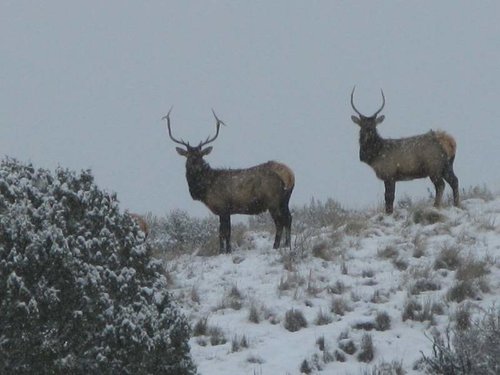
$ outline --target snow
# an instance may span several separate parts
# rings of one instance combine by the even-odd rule
[[[193,336],[190,341],[191,352],[201,375],[233,375],[298,374],[301,363],[306,359],[317,374],[361,374],[364,369],[385,362],[401,362],[407,374],[421,374],[421,370],[414,369],[415,362],[422,358],[422,354],[431,355],[433,335],[453,325],[453,317],[457,307],[469,304],[475,315],[499,305],[500,279],[500,196],[490,200],[476,198],[463,200],[461,208],[447,207],[437,211],[426,203],[423,207],[396,208],[394,216],[373,212],[360,219],[357,226],[345,225],[336,229],[326,227],[297,234],[292,238],[294,258],[288,249],[272,250],[273,234],[249,231],[243,245],[232,253],[208,257],[193,255],[180,255],[166,262],[167,273],[174,279],[171,289],[193,327],[200,319],[208,318],[208,326],[221,329],[228,342],[221,345],[212,345],[208,336]],[[490,272],[485,276],[489,289],[478,292],[478,297],[457,303],[445,297],[455,281],[456,269],[434,268],[435,261],[446,248],[456,249],[463,261],[472,259],[486,261]],[[435,322],[402,319],[403,308],[410,297],[423,304],[434,302],[442,304],[443,312],[435,315]],[[323,360],[325,352],[330,354],[339,349],[339,335],[348,336],[358,348],[357,354],[345,355],[346,362]],[[309,325],[295,332],[286,331],[283,323],[285,314],[290,308],[302,312]],[[359,362],[357,356],[362,338],[366,333],[372,336],[376,357],[368,364]],[[356,329],[357,323],[373,323],[377,313],[387,313],[391,320],[391,327],[385,331]],[[411,296],[410,289],[420,279],[438,286]],[[343,316],[331,312],[332,301],[341,297],[349,307]],[[249,345],[233,353],[231,341],[246,338]],[[330,316],[333,322],[323,325],[315,325],[319,312]],[[259,311],[260,323],[248,321],[251,307]],[[328,257],[313,256],[312,248],[324,249]],[[320,350],[317,341],[324,337],[326,351]],[[230,304],[237,290],[240,306]],[[425,220],[417,220],[416,210],[421,210]],[[441,218],[434,222],[426,222],[429,216]],[[424,252],[418,255],[419,245]]]

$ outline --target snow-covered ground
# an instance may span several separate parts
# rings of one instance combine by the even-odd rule
[[[173,280],[172,293],[177,296],[186,315],[194,327],[206,318],[207,332],[203,335],[198,334],[203,326],[195,327],[195,334],[191,339],[191,352],[202,375],[255,375],[300,374],[300,368],[305,359],[313,373],[358,375],[380,363],[400,363],[408,375],[423,373],[413,365],[425,354],[432,354],[432,336],[454,326],[456,309],[469,309],[472,314],[478,315],[498,304],[500,288],[500,197],[489,200],[477,198],[464,199],[461,208],[448,207],[438,211],[426,204],[397,208],[393,217],[376,212],[360,217],[353,215],[353,219],[335,230],[328,227],[316,230],[307,230],[293,238],[293,250],[285,249],[278,251],[272,249],[273,234],[265,232],[248,232],[242,245],[232,253],[208,257],[184,254],[165,264]],[[422,320],[402,315],[409,300],[434,309],[434,321]],[[292,333],[285,328],[285,314],[291,309],[303,313],[308,326]],[[460,302],[452,300],[462,298],[450,296],[459,278],[472,284],[472,295]],[[360,362],[361,342],[366,335],[371,335],[375,357],[368,363]],[[351,341],[357,350],[350,355],[340,348]],[[390,327],[386,327],[387,317],[390,317]],[[468,269],[477,271],[467,275]]]

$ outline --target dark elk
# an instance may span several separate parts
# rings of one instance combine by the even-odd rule
[[[291,227],[292,218],[288,205],[295,181],[294,175],[291,169],[282,163],[271,161],[246,169],[213,169],[203,158],[212,151],[212,146],[206,147],[218,137],[220,126],[223,122],[219,120],[214,112],[216,123],[216,135],[201,142],[196,146],[192,146],[182,140],[175,139],[171,132],[170,112],[162,118],[166,120],[169,135],[172,141],[183,146],[175,148],[180,155],[186,157],[186,177],[191,197],[204,203],[214,214],[219,216],[220,222],[219,238],[220,242],[220,252],[231,252],[230,236],[231,232],[230,215],[237,214],[256,215],[268,210],[272,217],[276,227],[276,234],[273,248],[279,248],[284,228],[285,231],[285,246],[290,247]]]
[[[358,116],[351,116],[352,121],[360,127],[359,143],[360,147],[359,155],[361,161],[366,163],[372,167],[378,178],[385,182],[385,209],[388,214],[392,214],[395,191],[395,185],[397,181],[410,180],[429,177],[434,184],[436,192],[434,206],[440,207],[445,186],[444,180],[451,186],[453,193],[454,205],[459,206],[459,194],[458,179],[454,173],[453,167],[456,151],[456,142],[452,136],[442,131],[430,131],[424,134],[406,138],[396,139],[385,139],[380,136],[376,128],[384,119],[384,115],[378,116],[385,104],[384,92],[381,90],[383,102],[381,107],[371,116],[366,116],[359,112],[355,106],[353,98],[354,92],[354,87],[351,94],[351,106]]]

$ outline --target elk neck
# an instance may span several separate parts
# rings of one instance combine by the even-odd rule
[[[375,127],[371,127],[367,128],[361,128],[359,140],[360,146],[359,156],[361,161],[371,165],[380,155],[384,146],[384,140],[378,133]]]
[[[194,200],[198,200],[203,201],[205,198],[215,176],[214,170],[210,166],[206,161],[202,159],[194,160],[192,161],[188,159],[186,163],[186,178],[188,183],[189,189],[191,196]]]

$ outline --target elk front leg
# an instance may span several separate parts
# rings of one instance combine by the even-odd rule
[[[392,214],[393,212],[393,206],[395,194],[395,181],[389,180],[385,181],[384,180],[385,188],[385,209],[387,214]]]
[[[222,215],[218,218],[220,218],[220,228],[219,233],[220,249],[220,253],[226,252],[227,253],[231,253],[230,237],[231,231],[230,219],[230,215]]]

